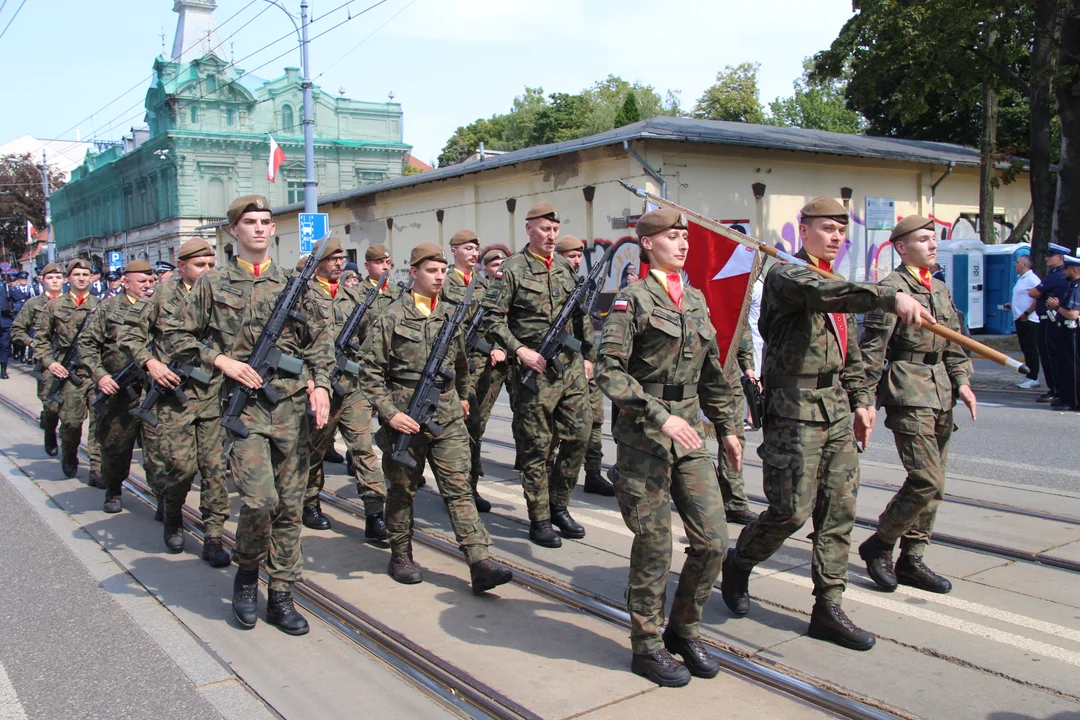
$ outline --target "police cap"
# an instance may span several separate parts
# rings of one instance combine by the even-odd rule
[[[1066,247],[1056,243],[1051,243],[1048,244],[1047,254],[1050,255],[1056,254],[1068,256],[1070,254],[1070,250]]]

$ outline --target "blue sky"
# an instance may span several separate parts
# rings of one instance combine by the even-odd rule
[[[363,100],[384,101],[390,91],[403,106],[406,140],[420,159],[432,161],[456,127],[507,109],[526,85],[552,92],[576,92],[611,74],[653,85],[658,91],[681,90],[683,107],[689,107],[725,65],[749,61],[761,63],[760,84],[763,103],[790,92],[804,57],[828,46],[852,13],[850,0],[712,0],[388,0],[368,13],[358,14],[378,0],[355,0],[346,8],[330,12],[346,0],[312,0],[315,20],[313,36],[352,16],[357,16],[311,44],[312,69],[323,89]],[[27,133],[36,137],[74,139],[76,126],[84,138],[115,139],[143,121],[140,109],[154,58],[162,52],[162,31],[169,51],[177,23],[171,0],[96,0],[28,0],[0,43],[0,66],[5,67],[5,112],[0,113],[0,144]],[[264,0],[218,0],[219,36],[234,53],[239,68],[250,69],[289,49],[287,40],[255,54],[260,47],[284,35],[291,27],[281,10],[267,6]],[[257,71],[262,78],[276,77],[286,65],[299,65],[299,53],[295,50]],[[9,0],[0,14],[1,31],[22,0]],[[282,0],[298,13],[300,0]],[[135,87],[107,108],[102,106]]]

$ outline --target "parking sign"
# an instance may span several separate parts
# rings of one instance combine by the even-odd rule
[[[312,253],[315,243],[329,235],[329,215],[324,213],[300,213],[299,220],[300,252],[304,254]]]
[[[110,251],[108,254],[108,264],[110,270],[115,270],[122,269],[124,265],[123,260],[123,253],[118,251]]]

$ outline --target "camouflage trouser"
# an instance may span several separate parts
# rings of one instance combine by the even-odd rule
[[[59,405],[60,439],[62,447],[73,447],[77,449],[82,437],[82,427],[89,414],[88,451],[91,471],[100,473],[102,456],[97,433],[97,420],[94,414],[88,412],[91,393],[98,392],[91,378],[85,377],[81,388],[77,388],[69,382],[64,383],[60,394],[64,401]],[[51,386],[51,378],[47,384]]]
[[[140,441],[142,450],[142,463],[145,477],[154,495],[159,498],[163,496],[166,482],[165,477],[166,470],[163,445],[167,442],[165,425],[159,424],[156,428],[147,423],[141,423]]]
[[[412,555],[411,540],[413,532],[413,503],[426,462],[430,462],[438,489],[446,505],[457,542],[470,565],[489,556],[490,537],[476,508],[469,479],[469,437],[463,421],[459,419],[447,424],[437,439],[424,430],[413,436],[408,452],[416,461],[416,467],[411,470],[390,459],[392,448],[391,434],[385,425],[374,435],[382,452],[382,468],[390,482],[386,506],[386,521],[390,546],[393,556]]]
[[[476,383],[474,389],[478,405],[474,408],[470,402],[470,415],[466,422],[470,437],[471,455],[471,487],[476,488],[478,478],[484,475],[481,457],[481,443],[494,405],[508,376],[508,362],[503,362],[495,366],[488,362],[475,379]],[[507,383],[508,391],[511,385]]]
[[[161,437],[158,446],[162,468],[160,476],[164,498],[169,506],[182,507],[192,486],[196,473],[200,475],[200,513],[207,537],[221,537],[230,513],[223,449],[226,430],[221,426],[219,417],[199,417],[193,408],[185,408],[169,399],[164,399],[154,408],[160,422],[157,428]],[[148,423],[144,428],[144,444],[149,428]]]
[[[572,490],[577,482],[584,458],[590,430],[588,384],[585,379],[583,364],[576,358],[572,363],[567,363],[565,372],[553,380],[546,374],[537,377],[538,395],[520,387],[516,394],[514,413],[518,428],[518,449],[521,460],[521,477],[530,520],[536,522],[549,520],[551,507],[564,508],[568,506]],[[561,443],[560,451],[549,480],[547,462],[556,436]],[[522,372],[515,368],[515,383]]]
[[[593,378],[588,384],[588,391],[590,430],[584,458],[584,464],[587,475],[601,476],[603,458],[602,445],[604,411],[603,394]]]
[[[720,488],[724,503],[724,507],[726,512],[749,510],[749,502],[746,496],[743,472],[734,470],[722,447],[718,457],[718,463],[717,470]],[[745,455],[746,440],[742,420],[745,409],[745,399],[740,389],[736,394],[735,424],[737,437]]]
[[[121,494],[122,484],[129,476],[135,443],[141,424],[134,414],[139,404],[139,400],[130,400],[122,390],[118,395],[106,401],[99,413],[90,413],[97,420],[95,430],[101,451],[101,479],[105,486],[106,497],[112,497]]]
[[[885,426],[893,432],[898,453],[908,474],[904,483],[880,516],[877,534],[890,546],[900,540],[903,553],[921,557],[930,541],[937,509],[943,498],[948,447],[954,427],[952,410],[944,411],[926,408],[886,406]]]
[[[321,429],[311,429],[309,461],[304,506],[316,506],[325,481],[323,460],[328,449],[332,446],[335,433],[339,428],[352,457],[354,468],[354,476],[359,497],[363,501],[366,515],[383,513],[387,494],[385,482],[372,449],[371,427],[372,413],[369,402],[359,390],[351,390],[343,396],[332,394],[330,413],[327,424]]]
[[[231,475],[238,490],[242,504],[239,514],[234,555],[241,570],[255,570],[264,559],[270,579],[269,590],[288,591],[301,579],[302,562],[301,533],[302,500],[307,478],[309,427],[306,392],[290,398],[283,398],[272,410],[260,399],[249,403],[240,417],[251,433],[246,439],[226,430],[226,455]]]
[[[671,628],[682,638],[698,637],[702,609],[719,575],[728,544],[727,526],[712,459],[702,449],[671,463],[620,442],[617,457],[618,476],[615,483],[616,495],[626,525],[635,534],[631,551],[627,603],[632,622],[631,641],[633,652],[641,654],[663,649],[661,632],[665,623],[666,584],[672,557],[671,505],[672,500],[682,520],[689,546],[671,610]]]
[[[48,383],[44,380],[37,380],[37,395],[42,405],[42,410],[39,419],[39,427],[44,430],[49,429],[56,429],[60,421],[58,404],[46,400],[46,395],[48,391]],[[40,365],[37,370],[41,372]]]
[[[748,570],[771,556],[812,517],[814,526],[812,571],[815,595],[819,600],[840,604],[846,584],[850,536],[854,523],[859,477],[858,459],[850,417],[834,423],[794,420],[770,415],[766,418],[763,443],[757,451],[763,462],[763,483],[770,505],[759,517],[744,528],[738,540],[735,561],[740,568]]]

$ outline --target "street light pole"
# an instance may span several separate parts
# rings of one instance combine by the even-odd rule
[[[45,227],[47,243],[47,255],[49,264],[55,262],[55,245],[52,230],[49,179],[49,173],[46,155],[46,151],[42,149],[42,165],[41,172],[43,185],[44,199]]]
[[[310,73],[308,29],[309,22],[308,7],[308,0],[301,0],[301,46],[303,79],[302,83],[303,93],[304,132],[305,154],[304,209],[305,213],[318,213],[316,170],[315,172],[314,145],[313,88]]]

